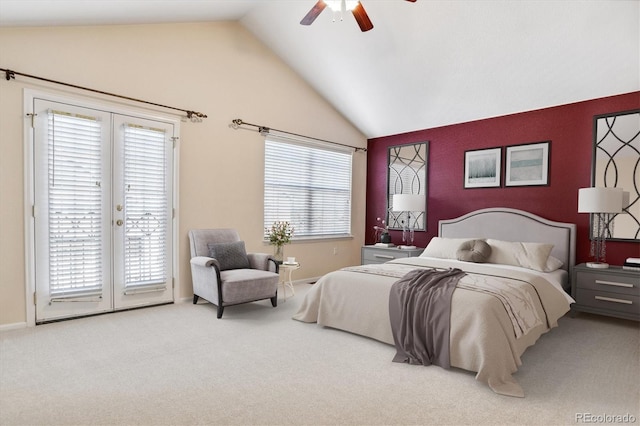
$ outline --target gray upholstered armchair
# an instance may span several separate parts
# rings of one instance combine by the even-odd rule
[[[192,279],[194,295],[193,304],[197,303],[199,296],[217,306],[217,318],[221,318],[225,307],[270,298],[273,307],[277,307],[277,292],[279,277],[277,270],[277,265],[270,255],[263,253],[246,253],[245,246],[235,229],[203,229],[189,231]]]

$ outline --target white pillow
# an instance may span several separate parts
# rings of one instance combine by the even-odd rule
[[[457,259],[457,251],[461,244],[472,239],[473,238],[455,238],[433,237],[421,255],[421,256],[448,259]]]
[[[552,272],[556,270],[561,268],[564,264],[560,259],[555,258],[555,257],[550,255],[547,260],[547,262],[543,271],[546,272]]]
[[[490,239],[485,240],[492,248],[488,263],[512,265],[540,271],[544,271],[551,251],[554,248],[552,244],[521,242],[512,242]]]

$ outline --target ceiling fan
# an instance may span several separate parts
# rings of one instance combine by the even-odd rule
[[[343,13],[347,11],[351,11],[359,26],[363,33],[372,29],[373,25],[360,1],[344,0],[318,0],[317,2],[301,21],[300,24],[305,25],[311,25],[322,11],[328,6],[336,13],[338,12]],[[414,2],[417,0],[405,0],[410,2]]]

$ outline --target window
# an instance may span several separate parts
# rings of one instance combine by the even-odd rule
[[[289,221],[295,230],[293,239],[341,237],[351,236],[351,192],[352,152],[322,145],[306,143],[302,141],[289,140],[267,135],[265,142],[264,228],[270,228],[275,221]]]

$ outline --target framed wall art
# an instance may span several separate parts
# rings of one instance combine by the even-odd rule
[[[531,143],[506,147],[506,155],[505,186],[522,186],[545,185],[549,185],[549,165],[550,141]]]
[[[464,188],[476,188],[497,187],[501,187],[501,166],[502,148],[493,148],[478,150],[465,151],[464,178]]]

